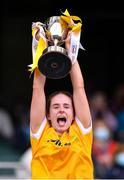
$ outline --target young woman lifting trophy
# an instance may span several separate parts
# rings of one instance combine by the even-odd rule
[[[81,47],[80,42],[81,20],[76,16],[71,16],[66,9],[62,16],[54,16],[50,18],[43,25],[41,22],[33,23],[32,29],[33,33],[32,52],[33,50],[33,63],[30,67],[30,72],[34,71],[33,88],[30,113],[30,133],[32,153],[31,169],[32,179],[93,179],[93,165],[91,156],[92,142],[92,120],[90,111],[84,86],[84,82],[81,70],[77,60],[78,49]],[[46,101],[45,88],[46,78],[59,79],[64,78],[68,74],[70,74],[73,90],[73,95],[65,91],[59,91],[52,93]]]

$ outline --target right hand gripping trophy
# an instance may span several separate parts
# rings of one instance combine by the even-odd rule
[[[34,33],[32,46],[33,56],[33,64],[29,66],[32,68],[31,71],[36,67],[47,77],[53,79],[59,79],[64,77],[68,74],[71,69],[71,67],[74,62],[77,58],[78,52],[78,50],[81,46],[82,50],[83,48],[80,43],[80,34],[81,24],[79,21],[76,25],[73,20],[75,20],[82,21],[76,16],[70,16],[70,15],[67,10],[63,13],[65,15],[63,16],[53,16],[51,17],[43,24],[39,22],[33,24],[33,28],[31,29],[35,29],[35,33]],[[67,37],[68,33],[70,33],[70,48],[67,50],[63,47]],[[39,32],[40,38],[41,38],[38,43],[35,39],[35,34],[37,33],[37,29]]]

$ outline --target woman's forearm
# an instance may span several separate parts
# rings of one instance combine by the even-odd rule
[[[84,88],[84,82],[81,70],[79,66],[79,64],[77,60],[72,66],[72,68],[70,72],[71,79],[72,83],[73,89],[82,88]]]

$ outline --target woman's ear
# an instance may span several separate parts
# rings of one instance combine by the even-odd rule
[[[50,118],[49,112],[47,115],[46,113],[47,120],[51,119]]]
[[[48,113],[46,116],[47,120],[51,127],[51,123],[50,116]]]

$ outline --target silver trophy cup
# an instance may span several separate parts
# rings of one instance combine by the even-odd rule
[[[67,50],[63,47],[61,46],[64,46],[64,40],[67,38],[68,28],[64,28],[68,26],[64,26],[61,24],[65,23],[61,18],[60,16],[53,16],[48,19],[45,24],[46,28],[45,33],[46,31],[46,37],[48,41],[48,46],[43,52],[43,53],[39,59],[38,63],[38,67],[41,72],[47,77],[53,79],[59,79],[64,77],[68,74],[70,70],[72,65],[71,60],[68,55]]]

